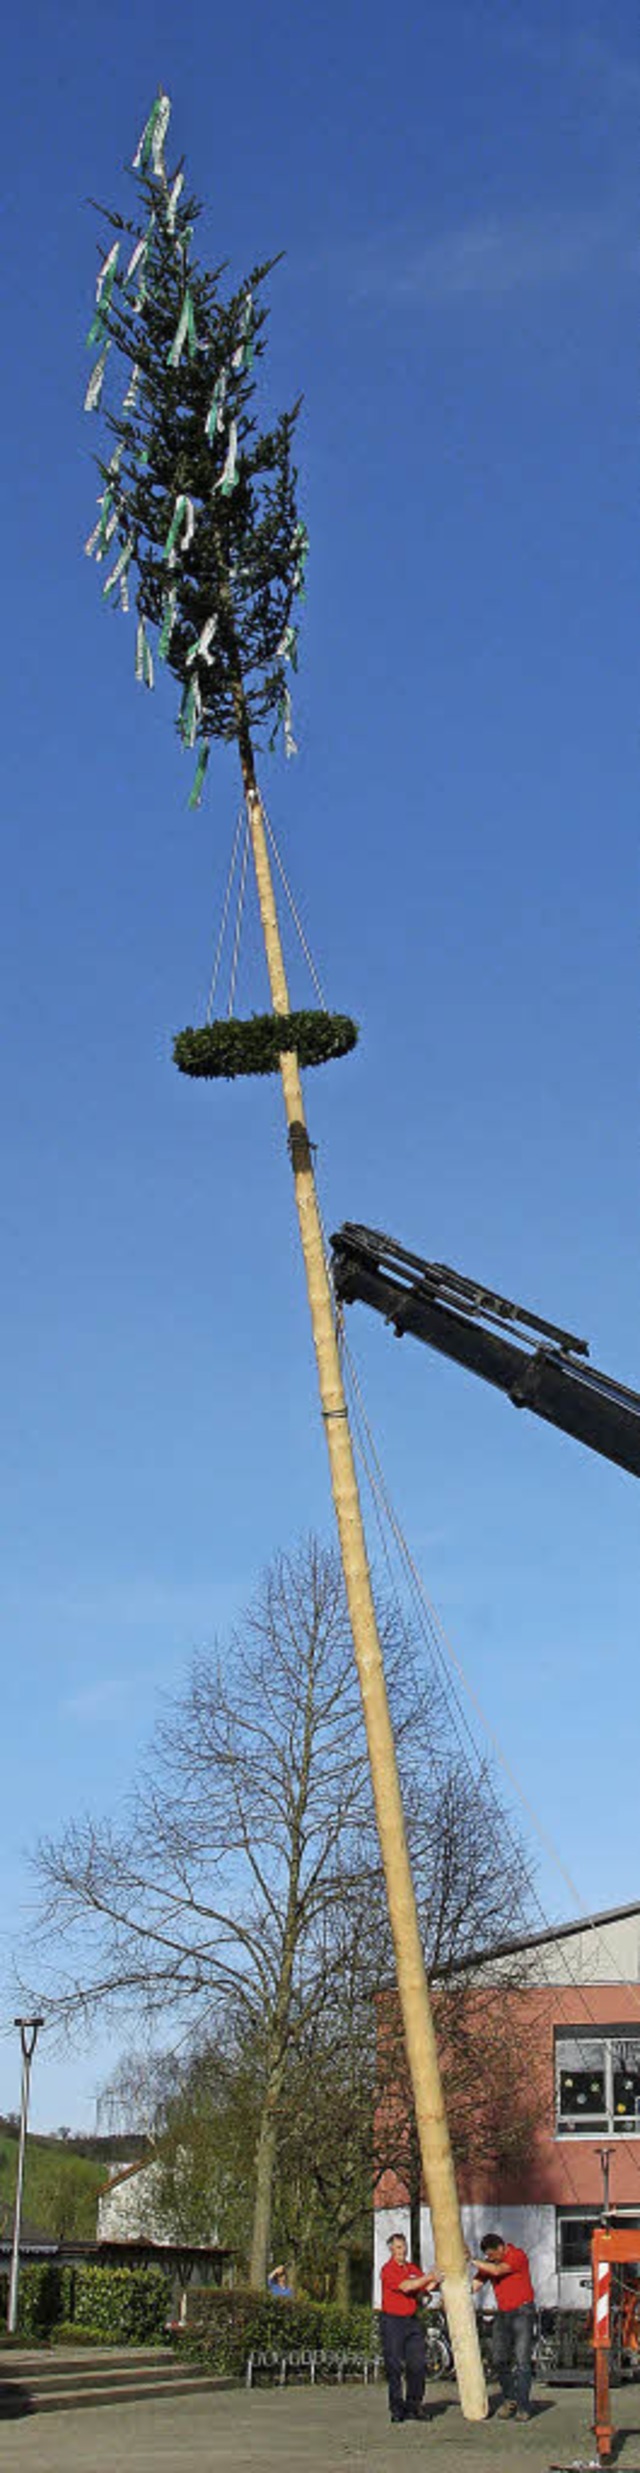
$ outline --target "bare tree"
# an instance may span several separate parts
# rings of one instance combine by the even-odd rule
[[[36,1853],[40,1893],[38,2003],[70,2029],[104,2014],[164,2035],[171,2019],[197,2055],[204,2042],[225,2061],[222,2080],[230,2100],[243,2056],[251,2053],[254,2101],[250,2281],[262,2286],[268,2266],[275,2166],[292,2175],[295,2118],[313,2146],[316,2193],[341,2242],[361,2201],[375,2078],[373,1994],[392,1973],[391,1946],[344,1586],[338,1556],[312,1539],[295,1554],[278,1556],[224,1651],[200,1656],[157,1728],[146,1764],[119,1821],[74,1820]],[[465,1948],[508,1931],[523,1897],[523,1867],[506,1862],[482,1780],[472,1782],[453,1746],[441,1687],[418,1669],[400,1612],[380,1611],[418,1903],[429,1970],[452,1967]],[[325,2135],[333,2105],[343,2124],[332,2165]],[[198,2138],[212,2113],[211,2072]],[[220,2153],[230,2151],[228,2118]]]
[[[250,2270],[252,2282],[263,2284],[267,2266],[278,2117],[290,2051],[312,2028],[330,1989],[331,1944],[327,1921],[366,1876],[380,1905],[382,1899],[361,1708],[339,1559],[312,1539],[298,1553],[277,1558],[224,1653],[197,1657],[188,1681],[158,1726],[147,1763],[120,1821],[75,1820],[39,1848],[35,1862],[40,1885],[38,1996],[49,2014],[72,2028],[101,2014],[166,2026],[171,2015],[198,2034],[230,2014],[262,2053],[262,2096],[254,2166],[254,2211]],[[395,1613],[382,1618],[395,1703],[399,1745],[411,1743],[411,1762],[432,1760],[446,1721],[437,1686],[425,1682],[417,1692]]]
[[[369,2238],[372,2190],[389,2170],[407,2190],[417,2246],[422,2185],[421,2162],[398,2003],[390,1967],[384,1898],[378,1871],[365,1869],[340,1879],[340,1892],[322,1915],[321,1999],[293,2022],[275,2128],[273,2232],[278,2254],[287,2257],[293,2279],[316,2288],[330,2283],[347,2302],[352,2247]],[[518,1849],[499,1825],[490,1778],[471,1774],[457,1749],[433,1763],[427,1790],[414,1774],[414,1869],[458,2167],[486,2161],[516,2171],[537,2113],[525,2057],[508,2023],[509,1974],[503,1964],[500,1999],[486,1989],[482,1963],[468,1964],[470,1948],[485,1949],[520,1920],[526,1879]],[[253,2162],[265,2085],[265,2043],[229,2015],[215,2042],[190,2053],[178,2076],[171,2060],[127,2067],[119,2090],[127,2120],[142,2095],[144,2122],[152,2105],[167,2216],[200,2239],[215,2220],[219,2238],[244,2252],[253,2201]]]

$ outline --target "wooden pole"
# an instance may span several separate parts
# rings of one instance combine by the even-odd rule
[[[318,1374],[347,1597],[362,1698],[378,1830],[395,1953],[399,1996],[424,2174],[430,2205],[435,2245],[463,2412],[470,2421],[484,2419],[488,2406],[466,2258],[437,2051],[404,1824],[397,1765],[333,1311],[297,1055],[291,1052],[281,1055],[281,1075]],[[275,1012],[288,1014],[290,1005],[262,807],[256,780],[245,708],[238,711],[238,733],[247,811],[272,1000]]]

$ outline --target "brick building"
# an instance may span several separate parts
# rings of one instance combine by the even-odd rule
[[[591,2231],[602,2210],[602,2149],[610,2150],[610,2203],[617,2213],[640,2225],[640,1905],[632,1905],[535,1934],[519,1942],[504,1942],[487,1955],[468,1960],[470,2013],[479,2021],[499,2019],[536,2092],[535,2121],[525,2155],[514,2171],[491,2162],[485,2152],[474,2162],[472,2132],[468,2142],[468,2160],[458,2174],[464,2231],[473,2250],[486,2230],[496,2227],[529,2252],[538,2303],[585,2309],[587,2298],[582,2280],[589,2272]],[[374,2296],[379,2299],[379,2275],[391,2229],[410,2232],[409,2193],[398,2170],[387,2170],[378,2184],[374,2218]],[[433,2263],[430,2213],[421,2205],[421,2263]]]

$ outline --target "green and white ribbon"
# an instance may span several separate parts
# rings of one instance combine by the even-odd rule
[[[287,759],[296,755],[298,750],[293,731],[292,705],[289,690],[285,688],[281,706],[281,714],[283,723],[285,755]]]
[[[101,561],[117,528],[119,517],[119,508],[114,502],[112,490],[108,489],[97,502],[101,511],[98,521],[85,545],[85,555],[91,556],[96,552],[97,562]]]
[[[108,307],[116,274],[120,245],[119,241],[115,241],[104,260],[98,275],[95,295],[96,303]]]
[[[209,744],[202,742],[199,751],[196,771],[188,803],[190,809],[197,809],[201,803],[203,786],[209,759]]]
[[[126,578],[128,568],[134,549],[134,537],[131,533],[120,551],[110,575],[103,586],[103,597],[109,597],[116,585]]]
[[[156,99],[144,128],[133,159],[133,169],[145,171],[150,164],[151,173],[161,178],[165,177],[163,148],[169,125],[171,109],[170,98],[162,91]]]
[[[165,660],[168,654],[171,637],[177,614],[177,591],[173,588],[165,598],[163,621],[158,647],[159,658]]]
[[[98,501],[100,512],[96,525],[85,543],[85,555],[91,557],[104,537],[105,531],[105,519],[106,509],[112,493],[106,493]]]
[[[91,349],[97,343],[102,344],[106,337],[107,331],[102,313],[99,309],[93,319],[86,338],[87,348]]]
[[[208,618],[199,636],[190,649],[186,657],[186,666],[190,667],[198,660],[203,660],[208,666],[212,666],[214,656],[209,649],[218,626],[218,615],[214,614]]]
[[[86,391],[84,402],[85,411],[91,411],[99,407],[105,373],[106,359],[111,346],[109,339],[105,344],[91,373]]]
[[[175,229],[176,216],[179,200],[184,184],[184,172],[180,171],[174,181],[166,203],[166,219],[169,232],[173,236]]]
[[[180,713],[180,726],[184,744],[192,748],[195,744],[202,712],[202,699],[197,677],[194,677],[185,688]]]
[[[175,368],[179,365],[185,341],[188,341],[189,354],[190,360],[195,357],[198,347],[193,304],[191,294],[187,288],[183,301],[177,329],[167,356],[168,365]]]
[[[238,373],[245,367],[248,369],[252,366],[254,357],[252,338],[253,316],[253,301],[251,291],[247,291],[244,301],[240,325],[240,340],[237,348],[232,357],[232,369]]]
[[[205,424],[205,434],[210,444],[216,433],[222,434],[224,423],[224,411],[228,380],[228,372],[224,367],[215,385]]]
[[[122,409],[126,411],[133,410],[136,406],[141,375],[141,366],[136,362],[133,366],[128,386],[123,401]]]
[[[144,618],[139,617],[136,632],[135,673],[137,681],[144,684],[148,689],[153,689],[154,683],[154,669],[152,653],[147,637]]]
[[[292,540],[291,546],[296,558],[292,589],[304,599],[304,582],[305,572],[309,551],[309,540],[305,524],[300,522],[296,525]]]
[[[229,495],[237,484],[238,477],[237,468],[237,425],[234,420],[230,423],[227,453],[224,468],[215,485],[223,495]]]
[[[134,281],[134,276],[138,275],[138,288],[132,305],[134,315],[138,315],[141,311],[147,296],[147,260],[156,215],[152,212],[146,231],[135,245],[130,258],[124,279],[125,287]]]
[[[129,607],[128,575],[126,569],[120,577],[119,586],[119,593],[120,605],[123,613],[128,614]]]
[[[118,474],[124,450],[124,440],[121,438],[109,462],[107,469],[109,474]]]
[[[164,556],[170,568],[175,565],[178,554],[183,554],[190,544],[195,530],[195,514],[192,500],[188,495],[181,493],[176,500],[174,511],[164,547]],[[182,538],[178,538],[182,529]]]

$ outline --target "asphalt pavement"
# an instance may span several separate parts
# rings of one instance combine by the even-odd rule
[[[210,2473],[310,2473],[394,2473],[397,2466],[410,2473],[432,2464],[447,2473],[531,2473],[548,2473],[552,2464],[567,2467],[594,2460],[590,2389],[537,2390],[531,2420],[526,2427],[492,2419],[478,2426],[464,2423],[451,2386],[430,2387],[431,2423],[390,2427],[384,2390],[380,2386],[238,2390],[221,2388],[214,2393],[79,2410],[11,2417],[0,2422],[0,2467],[11,2473]],[[640,2473],[640,2387],[614,2391],[614,2418],[621,2437],[616,2459],[619,2473]]]

